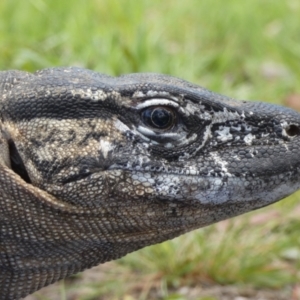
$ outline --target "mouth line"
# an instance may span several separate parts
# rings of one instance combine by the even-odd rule
[[[120,171],[127,172],[132,174],[136,174],[141,173],[153,175],[153,176],[158,175],[185,177],[196,178],[200,178],[210,180],[225,180],[232,178],[244,180],[248,177],[264,180],[264,178],[268,178],[268,179],[281,177],[279,178],[283,183],[287,182],[289,178],[297,176],[300,177],[300,167],[296,167],[290,170],[275,174],[269,174],[269,172],[262,175],[257,173],[256,174],[244,173],[234,174],[227,171],[227,172],[221,170],[219,171],[202,172],[194,168],[191,169],[187,168],[183,168],[179,170],[173,170],[167,171],[165,168],[160,170],[161,169],[152,170],[144,168],[145,169],[135,169],[131,168],[119,167],[113,166],[115,167],[108,167],[107,169],[97,170],[93,170],[88,172],[76,174],[64,179],[61,181],[62,185],[82,180],[94,174],[103,172],[107,172]]]
[[[227,171],[223,170],[214,171],[214,170],[208,172],[200,171],[194,168],[188,169],[190,168],[183,168],[177,171],[173,169],[167,172],[165,168],[159,169],[148,169],[144,168],[138,169],[122,167],[110,167],[104,171],[122,171],[136,173],[159,174],[184,176],[193,177],[214,178],[218,179],[231,178],[242,178],[253,177],[258,178],[269,177],[274,177],[283,176],[283,178],[290,176],[296,176],[298,173],[300,178],[300,166],[296,166],[292,168],[294,169],[285,170],[279,173],[265,172],[266,173],[261,172],[253,173],[231,173]],[[260,175],[264,174],[264,176]]]

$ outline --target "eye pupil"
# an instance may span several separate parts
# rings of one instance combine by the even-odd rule
[[[172,119],[171,113],[168,110],[160,108],[155,108],[157,109],[154,109],[151,115],[151,119],[154,125],[158,127],[159,128],[163,128],[167,127],[170,123]]]
[[[161,129],[169,129],[173,124],[174,126],[175,117],[174,112],[168,108],[162,107],[151,107],[146,109],[145,109],[142,114],[142,118],[144,122],[147,125],[154,128]]]

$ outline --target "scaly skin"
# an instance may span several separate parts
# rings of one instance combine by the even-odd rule
[[[43,70],[32,74],[16,71],[0,72],[0,188],[0,299],[18,299],[60,279],[100,263],[117,258],[143,247],[170,239],[184,233],[273,203],[296,191],[300,186],[299,170],[300,164],[300,115],[292,110],[269,104],[233,100],[182,80],[160,74],[131,74],[115,78],[78,68],[58,68]]]

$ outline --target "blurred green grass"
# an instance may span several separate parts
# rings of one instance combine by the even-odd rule
[[[134,72],[153,72],[170,74],[197,83],[217,92],[239,99],[260,99],[282,105],[289,95],[300,94],[300,33],[299,26],[300,4],[299,0],[253,0],[249,1],[229,0],[207,0],[201,1],[159,0],[112,0],[108,1],[94,0],[87,1],[1,0],[0,5],[0,68],[33,71],[37,69],[55,66],[81,66],[112,75]],[[147,248],[121,259],[114,265],[119,272],[107,273],[107,278],[99,283],[80,287],[91,287],[85,297],[78,294],[76,299],[121,299],[125,294],[131,299],[148,299],[151,288],[159,290],[161,299],[183,299],[175,293],[180,287],[202,284],[249,285],[258,288],[280,289],[299,282],[300,223],[296,215],[300,197],[299,193],[273,206],[195,232],[163,244]],[[67,300],[68,291],[76,288],[67,283],[62,287],[61,298]],[[146,288],[129,295],[137,282]],[[256,216],[262,216],[263,222],[253,222]],[[37,293],[39,299],[50,299]]]

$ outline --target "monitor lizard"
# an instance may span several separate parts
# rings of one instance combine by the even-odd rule
[[[259,102],[238,101],[212,92],[183,80],[161,74],[131,74],[118,77],[111,77],[88,70],[74,68],[52,68],[39,71],[33,74],[20,71],[0,71],[0,241],[0,299],[19,299],[41,288],[65,277],[109,260],[116,259],[138,249],[173,238],[189,231],[268,205],[285,197],[300,188],[300,115],[291,109]]]

